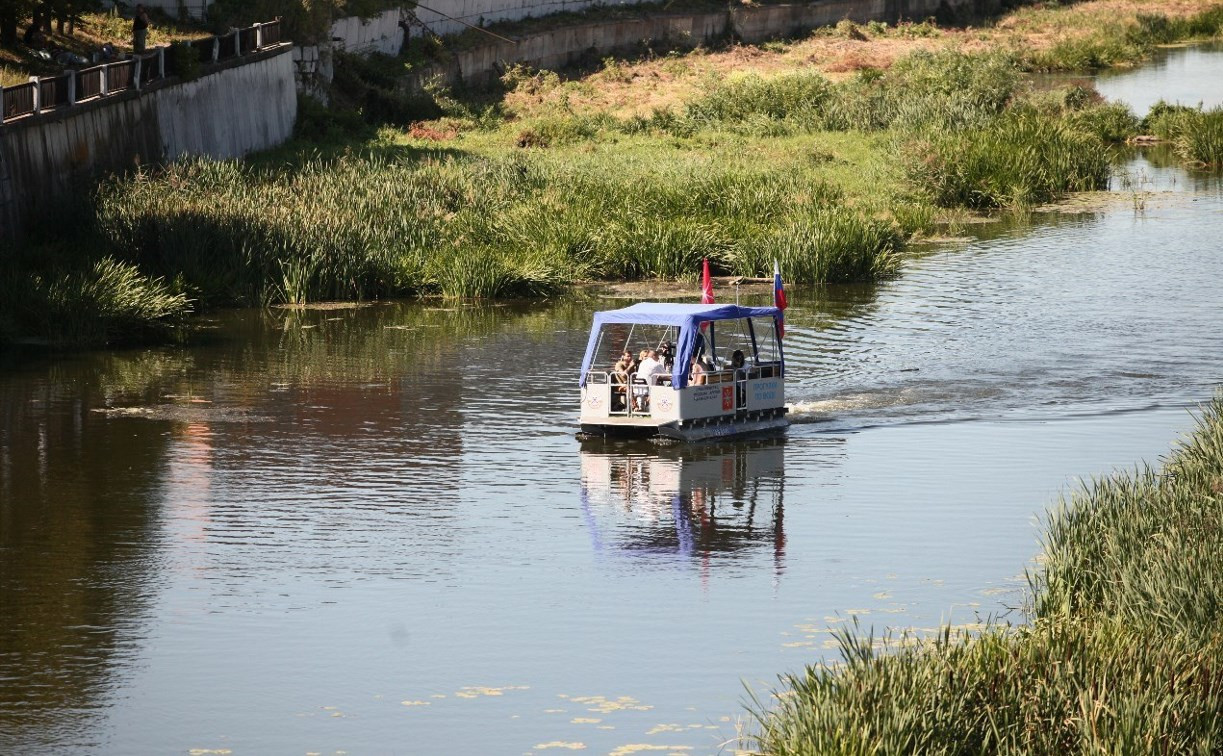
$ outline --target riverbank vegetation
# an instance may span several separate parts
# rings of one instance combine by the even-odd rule
[[[1203,410],[1197,429],[1158,470],[1149,467],[1099,480],[1084,487],[1048,515],[1042,565],[1031,574],[1027,624],[1018,627],[996,622],[974,635],[945,630],[933,639],[893,638],[887,644],[857,630],[840,634],[843,662],[820,664],[786,677],[772,707],[754,710],[758,726],[753,748],[769,754],[857,753],[1208,753],[1218,751],[1223,740],[1223,589],[1223,399],[1222,394]]]
[[[28,253],[4,262],[0,277],[37,293],[88,278],[102,259],[136,272],[156,307],[140,309],[131,298],[132,311],[170,329],[188,311],[212,307],[428,295],[451,297],[533,297],[553,295],[579,280],[691,279],[707,257],[718,273],[767,276],[777,258],[787,279],[797,285],[875,279],[896,273],[908,240],[954,229],[967,212],[1028,207],[1107,184],[1114,145],[1138,132],[1141,122],[1124,107],[1101,102],[1088,85],[1073,83],[1038,91],[1023,74],[1029,59],[989,43],[990,34],[1017,34],[1011,27],[1038,28],[1062,10],[1030,10],[1002,20],[982,38],[930,24],[838,26],[800,41],[656,55],[633,61],[608,58],[597,71],[570,76],[512,66],[494,92],[460,93],[433,86],[426,106],[395,93],[387,60],[356,71],[379,96],[357,98],[352,112],[325,111],[304,102],[296,142],[243,163],[193,160],[106,181],[77,211],[82,255]],[[73,341],[70,335],[49,332],[36,307],[0,302],[0,341],[32,336]],[[892,57],[803,59],[805,44],[874,45],[876,39]],[[1206,129],[1180,110],[1158,122],[1190,148]],[[1202,3],[1180,0],[1167,20],[1205,18]],[[1099,0],[1072,7],[1128,7],[1131,0]],[[1206,21],[1175,21],[1178,29],[1206,30]],[[111,340],[94,329],[79,341]]]
[[[776,257],[796,284],[867,280],[894,273],[906,238],[935,228],[942,208],[1019,206],[1046,201],[1066,192],[1103,187],[1110,160],[1103,139],[1071,118],[1100,105],[1087,99],[1035,105],[1012,60],[1002,55],[917,52],[889,69],[835,82],[805,71],[767,78],[752,75],[709,84],[700,95],[675,108],[655,110],[649,117],[574,112],[551,105],[516,114],[438,96],[449,115],[400,134],[386,129],[362,149],[323,156],[290,151],[252,165],[197,161],[110,183],[99,194],[93,223],[118,255],[161,277],[178,278],[202,304],[266,303],[429,294],[457,297],[542,296],[576,281],[693,277],[704,257],[725,274],[767,275]],[[515,70],[507,74],[507,87],[561,86],[545,74]]]

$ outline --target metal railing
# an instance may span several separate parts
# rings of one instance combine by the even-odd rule
[[[37,108],[38,86],[36,80],[28,83],[6,88],[0,89],[0,111],[5,121],[34,112]]]
[[[105,93],[106,68],[104,65],[76,71],[76,95],[77,101],[85,100],[101,96]]]
[[[132,55],[126,60],[103,64],[46,78],[32,77],[29,82],[9,87],[0,87],[0,123],[40,113],[47,110],[69,108],[77,103],[126,91],[137,90],[171,76],[166,64],[166,47],[162,46],[142,55]],[[210,64],[262,51],[281,44],[281,26],[278,20],[232,31],[226,34],[189,42],[203,64]]]
[[[135,67],[135,59],[107,65],[105,70],[106,82],[106,93],[111,94],[134,87],[133,83]]]
[[[72,71],[59,76],[46,78],[38,80],[38,95],[39,105],[43,110],[63,107],[71,104],[75,77]]]

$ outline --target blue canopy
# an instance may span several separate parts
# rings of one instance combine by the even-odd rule
[[[706,322],[758,317],[778,318],[781,314],[776,307],[748,307],[736,305],[663,303],[640,303],[629,307],[611,311],[595,312],[593,325],[582,365],[580,383],[585,386],[587,373],[591,369],[601,332],[606,324],[641,324],[679,327],[679,335],[676,347],[675,365],[687,367],[695,351],[701,324]],[[682,388],[687,384],[687,369],[677,369],[672,376],[672,386]]]

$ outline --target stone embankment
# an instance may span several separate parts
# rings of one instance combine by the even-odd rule
[[[487,44],[453,50],[446,61],[426,66],[403,79],[403,88],[415,92],[436,81],[449,86],[485,86],[495,81],[508,65],[523,64],[543,69],[560,69],[591,58],[633,50],[648,41],[695,45],[733,37],[748,44],[796,35],[846,19],[861,23],[874,20],[893,22],[904,19],[923,19],[934,15],[985,16],[999,12],[1002,0],[826,0],[814,3],[734,7],[724,11],[675,13],[643,13],[636,18],[590,21],[528,33],[513,41],[498,41],[490,37]]]
[[[19,237],[32,219],[54,221],[43,217],[58,202],[90,189],[98,177],[189,155],[205,155],[220,159],[234,158],[279,145],[290,137],[295,123],[297,95],[289,44],[285,44],[210,68],[197,79],[185,82],[169,80],[150,87],[8,122],[0,128],[0,239]]]

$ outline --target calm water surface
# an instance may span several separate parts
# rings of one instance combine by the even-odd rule
[[[1223,91],[1216,84],[1219,75],[1220,59],[1223,55],[1223,44],[1213,43],[1189,47],[1166,48],[1157,50],[1152,61],[1133,71],[1105,72],[1096,77],[1095,84],[1098,91],[1108,99],[1126,102],[1140,116],[1144,115],[1158,100],[1194,107],[1200,105],[1208,109],[1223,105]]]
[[[1037,218],[1023,227],[995,223],[910,261],[901,277],[875,286],[792,291],[786,339],[795,425],[779,439],[697,447],[585,446],[575,441],[576,375],[591,311],[621,304],[596,297],[525,306],[443,308],[404,303],[325,311],[223,314],[206,345],[11,363],[0,380],[0,753],[159,754],[228,749],[235,753],[524,754],[653,746],[661,753],[713,753],[737,734],[746,687],[766,692],[778,674],[836,653],[828,628],[846,623],[919,629],[1002,614],[1022,599],[1023,571],[1038,551],[1039,516],[1078,479],[1158,459],[1192,423],[1191,410],[1220,384],[1223,196],[1218,180],[1138,157],[1112,198],[1091,212]]]

